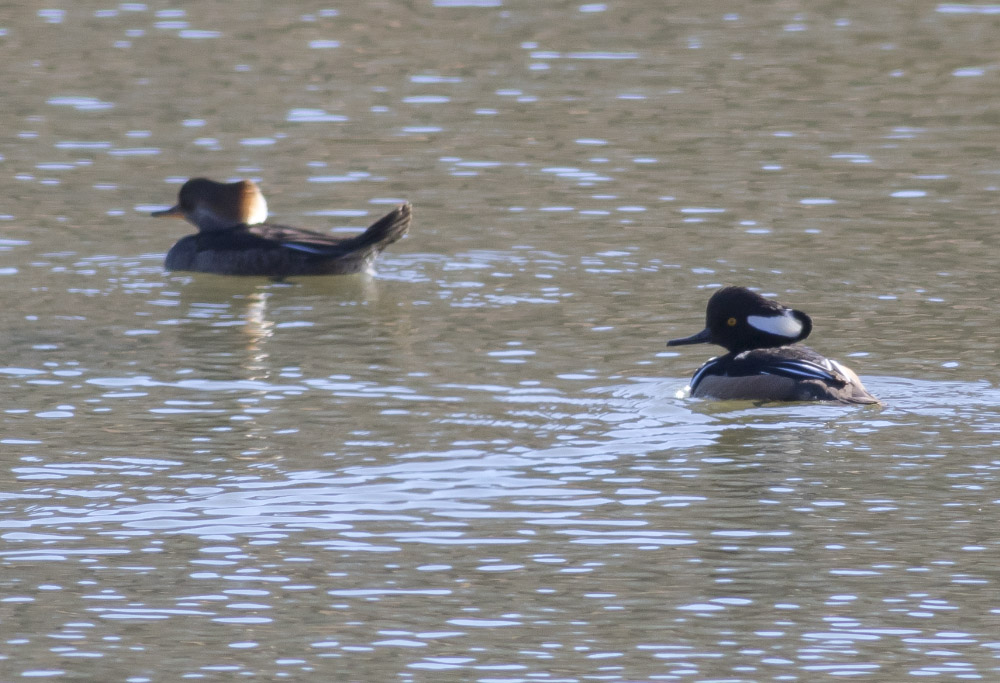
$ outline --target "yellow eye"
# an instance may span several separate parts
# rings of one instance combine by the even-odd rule
[[[730,328],[736,326],[738,321],[735,317],[732,317],[727,320],[727,324]]]

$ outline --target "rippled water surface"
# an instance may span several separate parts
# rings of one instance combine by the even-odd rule
[[[6,137],[0,148],[0,312],[4,352],[0,364],[0,680],[620,681],[1000,680],[1000,496],[1000,392],[997,388],[997,202],[1000,186],[996,5],[943,3],[522,2],[498,0],[270,3],[8,3],[0,23]],[[258,180],[276,221],[348,234],[407,199],[415,205],[412,233],[381,256],[377,275],[273,281],[163,272],[163,254],[189,227],[149,218],[189,176]],[[676,397],[710,348],[665,349],[665,340],[698,331],[709,294],[722,283],[753,286],[813,315],[813,346],[854,366],[884,407],[703,402]]]

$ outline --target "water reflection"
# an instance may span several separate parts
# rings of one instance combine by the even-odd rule
[[[504,649],[476,647],[484,630],[513,629],[518,639],[541,633],[559,648],[539,650],[540,663],[559,656],[560,648],[579,642],[602,658],[627,658],[635,671],[652,671],[657,662],[676,662],[709,676],[696,653],[761,664],[775,645],[789,661],[824,653],[808,671],[883,671],[883,664],[856,660],[858,642],[886,648],[907,642],[917,658],[935,648],[985,644],[969,631],[929,632],[921,621],[944,618],[951,603],[932,588],[940,571],[923,563],[921,526],[912,524],[905,479],[889,494],[883,482],[898,466],[869,459],[852,464],[850,435],[869,421],[863,414],[838,407],[804,405],[773,409],[677,401],[668,396],[678,380],[653,381],[579,393],[537,388],[527,392],[504,386],[440,386],[444,415],[468,412],[459,396],[482,391],[498,415],[518,416],[520,430],[559,426],[549,447],[526,448],[514,442],[473,440],[428,450],[354,435],[307,470],[287,459],[221,457],[168,459],[109,455],[89,462],[18,465],[19,499],[32,501],[32,512],[0,522],[8,548],[0,556],[7,565],[48,567],[39,580],[52,587],[61,585],[55,567],[83,560],[97,579],[87,610],[105,632],[118,622],[169,622],[197,632],[212,624],[234,626],[225,641],[253,652],[268,638],[283,641],[289,668],[321,666],[323,651],[355,663],[363,653],[386,648],[393,666],[440,671],[487,672]],[[300,640],[279,632],[307,600],[351,624]],[[909,584],[890,604],[899,606],[894,627],[881,626],[865,596],[882,576]],[[734,642],[709,649],[697,644],[714,632],[719,615],[754,626],[755,635],[734,635]],[[175,570],[154,572],[173,586],[171,599],[141,581],[123,584],[120,576],[152,574],[158,556],[170,556]],[[283,387],[245,380],[231,385],[178,382],[173,387],[199,391],[280,392]],[[304,381],[283,389],[351,395],[363,387]],[[925,567],[926,579],[882,558],[887,553]],[[611,635],[621,613],[635,617],[627,639]],[[250,297],[245,310],[261,314],[278,295]],[[884,426],[905,428],[908,419],[886,411]],[[48,632],[75,632],[72,623],[51,620]],[[393,628],[382,627],[386,607],[397,610]],[[481,597],[491,591],[503,596],[498,602]],[[812,617],[833,610],[836,620]]]

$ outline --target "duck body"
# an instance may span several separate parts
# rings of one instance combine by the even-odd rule
[[[696,371],[689,385],[691,397],[730,400],[785,401],[831,401],[849,404],[878,404],[878,400],[867,391],[858,376],[848,367],[798,343],[810,334],[813,322],[804,312],[788,308],[742,287],[727,287],[716,292],[710,300],[706,314],[706,328],[698,334],[668,342],[669,346],[703,343],[714,343],[725,347],[729,353],[709,360]]]
[[[201,272],[218,274],[280,278],[297,275],[328,275],[370,272],[376,258],[383,249],[405,235],[411,221],[411,207],[407,202],[398,206],[359,235],[340,238],[309,230],[266,223],[267,205],[258,187],[249,180],[225,184],[202,178],[188,180],[180,189],[178,205],[164,211],[153,212],[153,216],[180,216],[198,228],[198,232],[182,238],[168,252],[164,265],[167,270]]]
[[[691,396],[730,400],[810,401],[836,401],[846,403],[878,403],[876,399],[867,392],[854,372],[837,361],[826,358],[809,347],[797,344],[777,348],[759,349],[727,354],[709,360],[696,371],[690,383]]]

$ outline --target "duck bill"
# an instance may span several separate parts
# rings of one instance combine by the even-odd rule
[[[710,343],[712,335],[710,330],[707,328],[694,335],[688,337],[670,340],[667,342],[667,346],[689,345],[703,343]]]
[[[184,213],[179,204],[168,209],[159,211],[152,212],[150,215],[153,217],[173,217],[182,218],[184,217]]]

